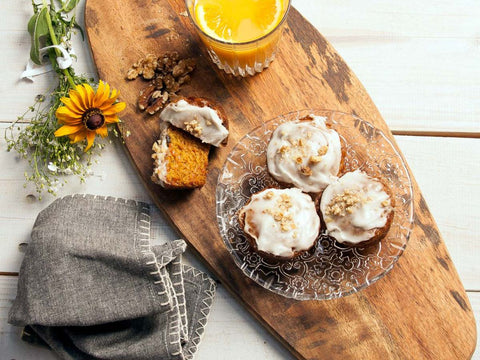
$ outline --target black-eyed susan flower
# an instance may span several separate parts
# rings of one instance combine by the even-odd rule
[[[119,119],[117,114],[127,106],[124,102],[116,102],[119,95],[118,91],[113,88],[110,94],[110,86],[100,80],[96,93],[89,84],[85,84],[77,85],[75,90],[69,90],[69,97],[63,97],[59,100],[65,105],[60,107],[56,110],[56,116],[59,123],[64,125],[54,132],[56,137],[68,135],[72,143],[75,143],[87,139],[86,151],[93,145],[96,134],[105,137],[108,135],[107,124],[118,123]]]

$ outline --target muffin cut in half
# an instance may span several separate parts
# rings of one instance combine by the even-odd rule
[[[169,103],[160,114],[160,120],[171,123],[174,126],[186,131],[199,139],[204,143],[210,144],[217,147],[221,145],[226,145],[229,133],[228,128],[228,122],[223,110],[219,105],[214,105],[211,101],[201,98],[193,97],[181,98],[174,102]]]
[[[394,216],[394,200],[388,187],[378,179],[370,176],[359,170],[347,173],[331,184],[324,190],[320,202],[320,210],[327,229],[327,233],[340,243],[352,246],[366,246],[381,240],[387,234]]]
[[[285,189],[278,189],[268,188],[251,196],[249,201],[238,211],[239,222],[252,246],[255,250],[265,257],[285,260],[296,257],[312,248],[315,244],[320,230],[320,219],[316,211],[314,203],[310,196],[295,188]]]
[[[298,121],[284,123],[278,126],[273,133],[267,148],[267,165],[269,173],[280,183],[297,187],[307,193],[319,193],[335,180],[343,167],[343,155],[342,144],[338,133],[327,125],[324,117],[311,115],[303,118]]]
[[[165,188],[174,189],[180,189],[197,188],[203,186],[206,181],[208,162],[208,157],[210,145],[202,143],[200,140],[181,130],[163,122],[161,125],[161,132],[159,140],[155,142],[152,148],[153,150],[154,168],[151,180]]]

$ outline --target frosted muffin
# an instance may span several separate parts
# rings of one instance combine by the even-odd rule
[[[289,122],[279,125],[273,133],[267,148],[267,162],[268,170],[273,177],[282,184],[292,185],[305,192],[314,193],[320,192],[336,179],[343,164],[343,158],[341,142],[338,133],[326,125],[324,117],[314,116],[309,116],[297,122]]]
[[[295,257],[308,250],[314,246],[320,230],[320,220],[313,201],[310,196],[295,188],[287,189],[273,189],[269,188],[252,195],[248,203],[240,209],[238,214],[240,224],[255,250],[268,257],[283,259],[289,259]]]
[[[380,240],[387,234],[394,216],[394,201],[388,188],[380,180],[370,176],[359,170],[345,174],[326,188],[322,195],[320,203],[320,210],[327,229],[327,233],[340,243],[352,246],[365,246]]]

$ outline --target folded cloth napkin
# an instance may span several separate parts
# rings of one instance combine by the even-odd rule
[[[196,351],[205,327],[215,292],[215,282],[202,272],[181,263],[181,255],[187,246],[182,239],[155,246],[151,244],[151,219],[149,206],[143,203],[88,195],[73,195],[56,200],[38,215],[19,275],[17,296],[9,314],[9,322],[14,325],[27,326],[63,359],[129,359],[191,359]]]

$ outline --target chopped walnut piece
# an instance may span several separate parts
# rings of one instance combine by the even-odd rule
[[[181,60],[173,67],[172,72],[172,76],[176,78],[178,78],[187,74],[193,71],[196,65],[194,59],[189,58],[191,59],[183,59]]]
[[[178,52],[168,52],[158,56],[149,53],[143,58],[134,63],[127,72],[126,79],[133,80],[140,76],[145,80],[152,80],[147,87],[140,91],[138,102],[139,109],[152,115],[162,109],[169,100],[175,98],[180,89],[181,85],[191,80],[189,75],[195,68],[195,60],[191,58],[180,60]]]
[[[176,82],[174,77],[170,74],[168,74],[164,76],[162,80],[163,80],[164,85],[167,90],[173,90],[175,86]]]
[[[160,98],[162,96],[162,92],[160,90],[156,90],[152,93],[151,97],[154,99]]]
[[[143,70],[142,75],[144,79],[149,80],[153,79],[155,76],[155,71],[153,67],[148,67]]]
[[[178,78],[178,81],[177,81],[179,85],[182,85],[189,82],[191,79],[190,75],[185,75]]]
[[[274,217],[275,221],[281,221],[284,215],[283,213],[279,212],[278,212],[274,214]]]
[[[289,195],[285,194],[281,194],[280,199],[277,205],[281,208],[290,209],[288,208],[292,207],[291,198]]]
[[[265,210],[264,209],[264,213],[271,215],[276,222],[279,223],[280,228],[282,232],[287,232],[296,228],[292,215],[288,213],[288,209],[292,207],[291,197],[286,194],[282,194],[275,204],[275,207]],[[267,200],[271,199],[274,195],[273,191],[269,191],[262,197]]]
[[[274,195],[273,191],[269,191],[262,197],[266,200],[267,200],[271,199]]]
[[[129,80],[133,80],[137,78],[139,74],[138,69],[134,68],[130,68],[127,72],[127,79]]]
[[[302,166],[300,169],[301,174],[303,174],[305,176],[310,176],[312,175],[312,171],[310,167],[306,166]]]
[[[322,146],[322,147],[318,149],[318,155],[320,156],[324,156],[328,151],[328,145],[326,145]]]
[[[327,207],[326,211],[326,215],[342,216],[342,217],[352,213],[359,203],[360,204],[365,200],[355,191],[347,189],[343,193],[335,195],[330,202]]]
[[[189,122],[185,122],[184,124],[185,126],[185,130],[192,134],[193,135],[198,137],[202,135],[203,129],[200,125],[198,121],[195,119],[194,119]]]
[[[287,232],[296,228],[296,226],[294,222],[293,221],[292,215],[285,215],[281,218],[280,223],[280,227],[282,232]]]
[[[314,164],[318,163],[322,161],[322,156],[318,155],[314,156],[312,156],[309,158],[309,162]]]

